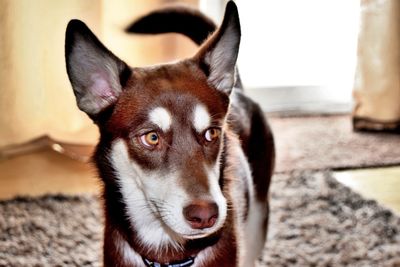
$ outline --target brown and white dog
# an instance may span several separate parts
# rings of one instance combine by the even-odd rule
[[[187,8],[166,9],[149,14],[133,25],[128,31],[157,32],[177,31],[187,35],[198,43],[203,43],[196,55],[191,58],[174,63],[142,68],[131,68],[109,51],[81,21],[73,20],[67,26],[65,47],[67,70],[79,107],[98,125],[101,137],[93,158],[104,185],[103,193],[105,214],[104,252],[104,265],[109,267],[142,266],[211,266],[216,267],[253,266],[264,245],[268,219],[268,191],[274,163],[274,148],[272,135],[259,106],[244,95],[235,67],[240,41],[240,27],[237,9],[233,2],[229,2],[221,26],[208,38],[209,33],[215,30],[214,24],[198,12]],[[191,32],[189,23],[193,23],[204,27]],[[164,18],[169,20],[162,23],[152,23]]]

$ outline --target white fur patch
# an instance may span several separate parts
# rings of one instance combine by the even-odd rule
[[[212,260],[217,256],[215,252],[214,254],[214,247],[212,246],[210,246],[201,251],[200,252],[196,257],[193,267],[203,266],[207,263]]]
[[[212,198],[216,203],[218,207],[219,211],[219,214],[218,219],[214,228],[220,228],[225,221],[227,214],[227,202],[222,193],[221,190],[219,183],[219,177],[220,171],[219,164],[217,164],[213,167],[209,169],[207,168],[206,167],[207,172],[209,188],[210,188],[210,192],[209,192]]]
[[[128,242],[122,239],[123,238],[119,238],[115,241],[118,242],[118,249],[119,249],[125,263],[129,265],[135,264],[140,265],[143,263],[141,256],[136,253],[131,247],[128,243]]]
[[[168,111],[168,110],[162,107],[157,107],[150,112],[149,117],[150,121],[155,124],[159,127],[165,132],[169,130],[171,126],[172,122],[172,119],[171,115]]]
[[[170,244],[174,244],[169,235],[165,232],[161,223],[151,209],[144,193],[144,188],[145,186],[142,179],[145,175],[139,166],[130,161],[126,145],[123,140],[118,140],[112,144],[111,160],[112,164],[115,169],[120,189],[127,208],[126,212],[131,222],[135,228],[143,245],[149,248],[160,249],[165,245]]]
[[[250,204],[250,208],[244,234],[244,246],[245,254],[242,262],[247,266],[252,266],[261,254],[264,247],[265,239],[266,237],[260,234],[264,228],[264,224],[266,208],[264,203],[257,202],[253,197]]]
[[[200,133],[202,132],[210,126],[211,120],[210,114],[204,106],[200,104],[197,104],[195,108],[193,114],[193,125],[197,132]]]

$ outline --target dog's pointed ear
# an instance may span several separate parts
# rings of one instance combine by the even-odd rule
[[[65,52],[67,72],[75,94],[78,106],[83,111],[93,118],[103,110],[111,105],[115,103],[125,84],[131,73],[130,68],[123,61],[119,59],[106,48],[82,21],[76,20],[71,20],[66,29]]]
[[[207,40],[196,55],[195,59],[199,60],[200,65],[208,77],[209,84],[219,90],[228,94],[230,93],[235,82],[235,67],[239,49],[241,33],[239,17],[236,4],[232,1],[229,1],[226,7],[224,18],[222,23],[218,30]]]

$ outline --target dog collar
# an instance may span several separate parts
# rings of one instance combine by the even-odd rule
[[[163,264],[156,262],[151,261],[143,257],[142,258],[144,262],[147,267],[186,267],[191,266],[194,262],[195,257],[190,257],[187,259],[180,261],[173,262],[171,263]]]

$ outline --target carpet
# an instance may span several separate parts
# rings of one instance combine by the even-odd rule
[[[96,196],[46,196],[38,198],[18,198],[8,201],[0,201],[0,267],[67,266],[100,266],[100,253],[102,249],[102,226],[100,208]]]
[[[398,149],[400,142],[400,134],[365,132],[355,132],[352,130],[351,117],[348,115],[336,115],[334,116],[317,116],[287,117],[269,116],[269,120],[275,137],[277,154],[277,159],[276,172],[284,172],[294,170],[322,170],[327,169],[336,170],[367,167],[387,166],[400,165],[400,149]]]
[[[326,172],[307,172],[275,175],[271,189],[271,213],[270,230],[266,247],[259,266],[392,266],[400,266],[400,217],[371,200],[367,200],[340,184]],[[101,256],[101,215],[98,202],[95,196],[68,197],[64,196],[46,196],[39,198],[20,198],[0,202],[0,266],[14,267],[37,266],[100,266]]]

